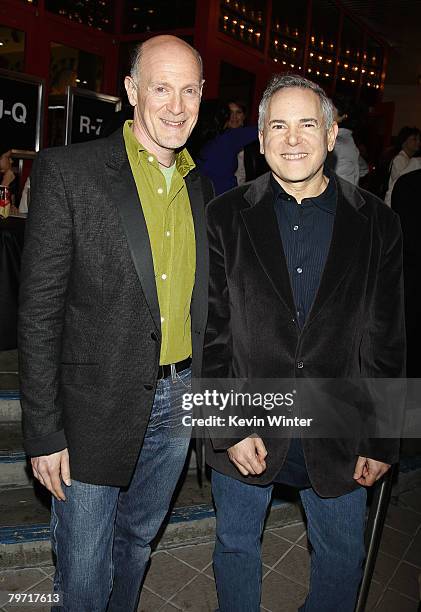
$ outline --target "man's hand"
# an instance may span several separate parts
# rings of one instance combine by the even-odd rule
[[[71,486],[69,459],[67,448],[59,452],[44,456],[35,457],[31,459],[32,468],[35,477],[54,495],[57,500],[65,501],[66,498],[61,485],[61,478],[67,486]]]
[[[268,455],[264,443],[260,437],[251,436],[230,447],[227,451],[231,461],[243,476],[252,475],[259,475],[266,470],[266,466],[265,457]]]
[[[387,472],[391,466],[388,464],[365,457],[360,456],[357,461],[353,478],[361,485],[366,486],[371,486]]]

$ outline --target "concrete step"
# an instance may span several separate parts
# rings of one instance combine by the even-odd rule
[[[17,371],[13,372],[0,371],[0,390],[13,390],[19,387],[19,377]]]
[[[0,429],[1,425],[4,421],[21,421],[21,413],[20,398],[19,391],[15,390],[8,390],[0,389]]]
[[[29,464],[23,449],[21,426],[20,422],[12,421],[5,421],[0,424],[0,486],[13,485],[26,485],[31,484],[32,478]]]
[[[53,563],[49,534],[49,515],[50,499],[44,488],[36,482],[34,487],[0,487],[0,570],[26,566],[36,566],[49,565]],[[168,521],[162,529],[157,547],[162,550],[184,545],[214,541],[215,517],[211,499],[210,485],[207,480],[200,490],[195,478],[188,474],[180,489]],[[268,519],[268,525],[276,527],[293,524],[303,519],[297,502],[274,499]]]
[[[35,481],[33,486],[0,486],[0,570],[21,567],[51,565],[53,561],[49,535],[49,518],[50,496],[43,487]],[[202,489],[197,486],[196,478],[188,473],[176,497],[173,509],[166,524],[161,531],[157,546],[160,549],[169,549],[177,546],[209,542],[213,541],[215,529],[215,516],[211,500],[210,483],[205,481]],[[273,500],[266,526],[281,527],[303,521],[297,495],[288,489],[279,489]],[[421,484],[421,457],[414,463],[416,469],[411,470],[407,462],[403,476],[411,475],[411,483],[407,481],[402,490],[409,490]],[[398,493],[395,486],[394,494]]]

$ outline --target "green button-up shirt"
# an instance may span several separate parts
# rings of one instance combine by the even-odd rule
[[[139,143],[132,130],[132,121],[126,121],[123,130],[126,149],[147,226],[151,247],[161,320],[162,341],[161,345],[160,364],[176,363],[190,356],[192,352],[190,306],[195,275],[196,259],[194,226],[188,194],[184,178],[195,165],[186,148],[176,154],[175,167],[168,192],[165,178],[160,169],[158,160]]]

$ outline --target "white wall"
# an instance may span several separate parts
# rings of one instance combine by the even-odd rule
[[[392,134],[396,135],[403,126],[416,126],[421,129],[421,85],[389,85],[385,85],[384,94],[382,98],[383,103],[391,101],[395,103],[395,111]]]

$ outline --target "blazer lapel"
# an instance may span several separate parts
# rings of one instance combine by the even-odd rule
[[[244,196],[251,204],[250,208],[242,209],[241,214],[251,242],[258,259],[283,304],[291,312],[292,318],[296,318],[295,307],[285,255],[280,235],[279,228],[273,202],[274,198],[269,181],[270,174],[266,174],[254,181]]]
[[[110,154],[105,163],[108,167],[107,176],[111,198],[118,210],[123,228],[127,239],[132,259],[143,290],[144,295],[157,330],[161,334],[161,328],[160,315],[151,248],[146,224],[136,186],[127,156],[122,131],[118,131],[110,136],[108,140],[110,145]]]
[[[193,218],[195,234],[196,256],[196,262],[195,281],[192,296],[191,311],[192,309],[192,321],[195,325],[204,326],[206,322],[208,287],[209,258],[205,217],[205,207],[200,176],[194,169],[185,178]]]
[[[331,242],[325,266],[314,302],[306,322],[306,327],[320,311],[324,305],[348,271],[358,252],[361,239],[367,223],[367,218],[358,212],[358,208],[364,204],[364,200],[360,194],[352,185],[333,178],[337,184],[337,206]]]

